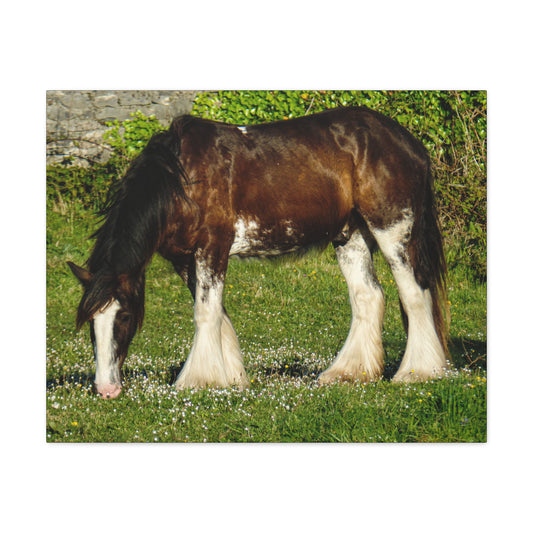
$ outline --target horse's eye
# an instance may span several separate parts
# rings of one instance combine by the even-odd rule
[[[118,316],[117,315],[117,320],[120,324],[124,325],[128,323],[130,321],[131,317],[131,315],[127,313],[123,313]]]

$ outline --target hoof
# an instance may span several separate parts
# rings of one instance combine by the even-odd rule
[[[319,375],[318,380],[318,384],[323,385],[341,382],[357,382],[366,383],[376,381],[381,377],[381,373],[374,373],[361,370],[355,373],[334,371],[336,370],[328,369]]]
[[[445,373],[446,368],[435,368],[434,370],[430,371],[417,370],[413,369],[406,371],[405,370],[397,372],[392,379],[392,382],[401,383],[409,383],[426,381],[431,379],[435,379],[443,377]]]
[[[240,391],[250,387],[250,383],[246,375],[232,380],[224,378],[225,379],[204,378],[196,376],[180,376],[179,375],[173,386],[178,390],[190,388],[226,388],[237,387]]]

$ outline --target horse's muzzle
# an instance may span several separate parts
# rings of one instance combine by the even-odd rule
[[[102,398],[107,399],[112,399],[118,397],[121,391],[121,387],[116,384],[109,384],[107,385],[97,385],[96,388],[97,392]]]

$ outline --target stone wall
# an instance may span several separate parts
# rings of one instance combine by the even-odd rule
[[[133,112],[139,110],[146,116],[154,115],[163,125],[168,125],[175,116],[190,112],[196,91],[86,91],[47,91],[47,123],[46,144],[47,164],[60,163],[66,155],[73,157],[75,164],[86,166],[92,162],[105,162],[109,156],[109,152],[102,140],[106,127],[104,123],[115,120],[122,121],[129,118]]]

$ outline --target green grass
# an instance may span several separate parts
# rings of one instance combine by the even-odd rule
[[[47,441],[54,442],[485,442],[486,436],[486,286],[472,281],[466,272],[452,272],[450,277],[451,327],[451,351],[455,368],[446,379],[410,384],[394,384],[389,381],[398,366],[406,340],[399,313],[397,293],[389,269],[380,255],[376,254],[376,267],[385,292],[387,304],[383,335],[386,352],[385,379],[369,384],[339,384],[319,387],[315,377],[328,366],[346,338],[351,318],[346,284],[329,249],[320,257],[309,257],[294,263],[230,262],[226,283],[225,303],[239,337],[251,385],[249,390],[219,389],[175,391],[171,385],[190,348],[193,336],[192,297],[168,263],[155,256],[147,274],[145,325],[132,344],[124,367],[125,387],[119,399],[104,402],[92,393],[94,367],[88,329],[76,332],[73,321],[82,290],[66,265],[68,259],[83,265],[92,244],[87,238],[95,227],[95,218],[72,205],[63,215],[49,210],[47,224]]]

